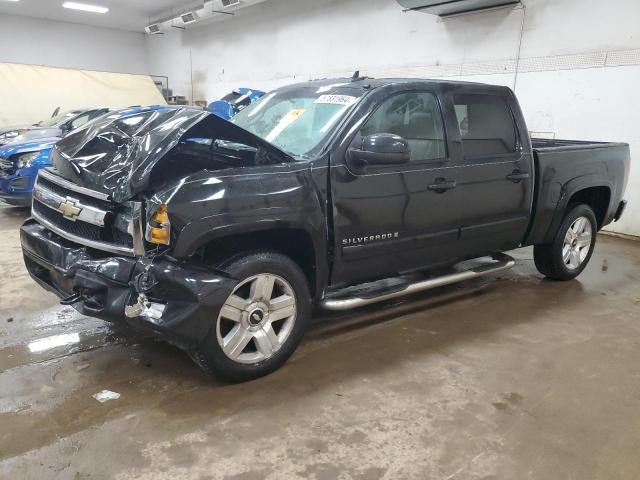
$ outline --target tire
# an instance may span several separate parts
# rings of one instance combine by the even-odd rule
[[[561,281],[567,281],[576,278],[586,267],[592,255],[596,243],[597,223],[594,211],[586,204],[577,204],[570,207],[555,236],[553,243],[546,245],[534,245],[534,259],[537,270],[550,279]]]
[[[219,312],[212,315],[212,327],[200,346],[190,353],[194,361],[207,372],[231,382],[247,381],[269,374],[283,365],[296,349],[303,337],[310,320],[311,312],[311,296],[306,276],[299,266],[288,257],[271,251],[263,251],[240,254],[231,258],[218,267],[240,281]]]

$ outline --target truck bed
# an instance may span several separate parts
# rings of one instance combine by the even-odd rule
[[[627,182],[630,163],[629,145],[624,143],[532,138],[535,166],[535,174],[533,220],[525,244],[546,244],[552,240],[552,235],[561,220],[574,192],[585,188],[598,187],[604,188],[609,198],[609,206],[605,212],[596,212],[600,217],[600,227],[612,221]]]

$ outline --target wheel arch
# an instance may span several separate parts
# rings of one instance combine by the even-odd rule
[[[327,274],[326,262],[322,262],[322,254],[325,250],[318,238],[303,228],[290,225],[272,225],[257,229],[255,225],[249,229],[240,229],[236,228],[203,237],[194,247],[193,255],[197,257],[206,264],[216,265],[236,254],[260,250],[268,250],[280,253],[292,259],[303,271],[308,280],[313,298],[319,298],[325,290]]]
[[[571,205],[578,203],[584,203],[591,207],[596,215],[598,227],[598,231],[606,224],[612,215],[611,210],[612,187],[610,184],[602,182],[585,182],[583,178],[578,181],[566,183],[562,189],[561,198],[556,207],[552,221],[546,234],[543,241],[535,243],[543,244],[551,242],[554,238],[555,234]]]
[[[599,231],[603,227],[607,214],[610,209],[612,192],[610,187],[605,185],[596,186],[588,187],[575,191],[569,198],[566,205],[565,210],[573,204],[581,203],[590,206],[596,215],[596,219]]]

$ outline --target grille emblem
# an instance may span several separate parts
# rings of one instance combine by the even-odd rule
[[[68,198],[59,204],[58,209],[63,215],[64,217],[75,221],[82,211],[82,208],[76,207],[76,202]]]

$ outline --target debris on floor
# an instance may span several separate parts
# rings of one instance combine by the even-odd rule
[[[94,398],[101,403],[104,403],[110,400],[116,400],[120,398],[121,394],[119,393],[107,390],[103,390],[93,395],[93,399]]]

